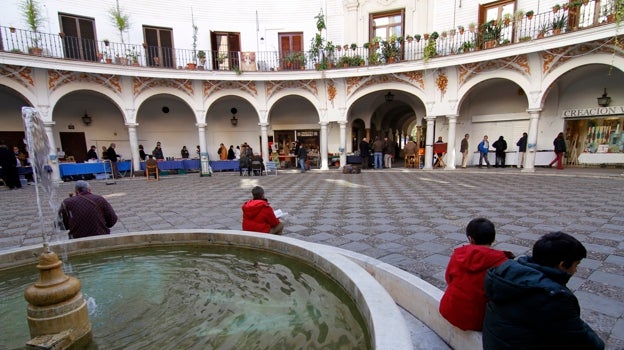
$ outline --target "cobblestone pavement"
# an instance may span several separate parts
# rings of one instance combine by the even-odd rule
[[[119,220],[112,233],[152,230],[183,229],[241,229],[241,204],[250,197],[250,189],[256,185],[262,185],[272,206],[290,213],[285,219],[285,235],[307,241],[335,246],[369,255],[413,273],[441,289],[445,288],[444,271],[453,249],[466,243],[464,228],[470,219],[481,216],[491,219],[498,227],[495,248],[513,251],[517,256],[529,253],[533,243],[544,233],[560,230],[572,234],[587,246],[588,255],[568,284],[578,297],[582,308],[582,316],[605,340],[608,349],[624,349],[624,178],[622,169],[567,169],[560,171],[538,167],[535,173],[522,173],[516,169],[474,169],[450,171],[441,170],[429,171],[395,168],[380,170],[369,170],[357,175],[347,175],[335,170],[326,172],[312,171],[305,173],[281,171],[278,176],[240,177],[236,172],[217,173],[210,177],[201,177],[197,174],[162,176],[159,182],[146,182],[144,178],[125,178],[110,186],[104,181],[91,181],[93,192],[106,196],[118,213]],[[36,206],[35,186],[27,186],[21,190],[0,189],[0,250],[41,243],[41,227]],[[47,227],[51,227],[52,210],[47,206],[47,194],[40,194]],[[57,198],[65,197],[73,188],[73,183],[62,183]]]

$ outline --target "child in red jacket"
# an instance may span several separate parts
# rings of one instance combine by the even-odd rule
[[[490,247],[495,238],[495,230],[494,225],[490,220],[483,218],[475,218],[466,226],[466,234],[470,244],[455,249],[448,264],[445,276],[448,286],[440,302],[439,310],[442,316],[452,324],[461,329],[478,331],[482,330],[487,300],[484,289],[484,282],[486,271],[491,268],[500,265],[507,260],[514,257],[512,253],[495,250]]]
[[[252,190],[253,199],[250,200],[244,203],[242,207],[243,214],[242,229],[246,231],[251,231],[281,235],[283,230],[283,225],[275,215],[274,211],[267,201],[263,188],[259,186],[255,186]]]

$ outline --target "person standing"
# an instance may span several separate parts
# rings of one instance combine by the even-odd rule
[[[374,169],[383,169],[383,158],[384,142],[378,137],[376,137],[372,149],[373,147],[374,159]]]
[[[409,140],[406,144],[404,149],[405,153],[405,156],[408,162],[408,164],[412,164],[416,168],[420,168],[420,164],[417,164],[417,158],[418,148],[417,144],[413,141],[413,137],[411,136],[410,135]]]
[[[158,141],[152,153],[152,154],[156,160],[164,160],[164,156],[163,151],[161,147],[161,142]]]
[[[147,155],[142,144],[138,146],[139,150],[139,157],[141,161],[145,161],[147,157]]]
[[[448,286],[440,301],[439,308],[440,314],[452,324],[463,330],[481,331],[487,302],[484,289],[485,273],[491,268],[500,265],[509,259],[514,257],[512,253],[490,248],[496,236],[494,224],[490,220],[483,218],[477,218],[470,221],[466,227],[466,235],[470,244],[454,249],[446,270],[445,277]]]
[[[435,158],[433,166],[434,168],[437,167],[440,160],[444,154],[442,153],[436,153],[436,158]],[[442,135],[441,137],[440,135],[435,143],[438,144],[444,143]]]
[[[494,142],[492,146],[495,148],[495,153],[496,157],[495,162],[495,167],[500,167],[504,168],[505,167],[505,163],[507,144],[503,137],[504,136],[500,136],[498,140]]]
[[[483,160],[485,160],[485,164],[486,162],[488,168],[490,167],[490,163],[488,159],[489,145],[488,136],[484,134],[483,140],[479,143],[478,148],[479,153],[480,151],[479,165],[479,169],[480,167],[481,169]]]
[[[361,142],[359,143],[359,147],[360,155],[362,163],[361,162],[363,170],[364,169],[368,169],[368,168],[370,153],[369,143],[368,143],[366,138],[363,138]]]
[[[104,197],[91,193],[91,188],[88,182],[80,180],[75,183],[75,195],[71,195],[62,202],[59,212],[62,218],[65,228],[69,230],[69,238],[73,239],[91,236],[110,234],[110,228],[116,224],[118,218],[114,210],[108,201]]]
[[[528,134],[524,131],[523,135],[518,141],[516,145],[518,146],[518,157],[517,168],[523,168],[524,164],[526,150],[527,146]]]
[[[104,160],[108,159],[107,154],[107,149],[109,149],[105,146],[103,146],[101,147],[102,153],[102,158],[100,159]]]
[[[106,155],[107,153],[107,158],[111,163],[111,172],[114,178],[117,179],[122,177],[118,170],[117,162],[120,155],[117,154],[115,150],[116,146],[116,144],[115,143],[111,143],[109,148],[107,150]]]
[[[297,153],[298,161],[299,164],[301,169],[301,173],[305,173],[306,171],[307,149],[303,145],[299,145]]]
[[[395,152],[394,142],[393,142],[386,137],[384,139],[384,162],[385,168],[391,168],[392,166],[392,160],[394,156]]]
[[[524,256],[514,260],[509,260],[487,272],[485,279],[485,292],[488,299],[483,326],[483,350],[516,349],[568,349],[601,350],[605,347],[603,340],[581,319],[579,303],[574,294],[566,285],[572,276],[576,273],[578,265],[587,255],[586,248],[576,239],[570,235],[562,232],[553,232],[543,236],[533,245],[532,256]]]
[[[563,132],[560,132],[553,142],[554,147],[554,151],[556,155],[555,160],[554,158],[549,165],[551,168],[555,162],[557,165],[557,169],[562,170],[563,170],[563,156],[566,151],[566,146]]]
[[[11,189],[18,189],[22,187],[19,177],[19,173],[17,165],[18,160],[14,153],[4,144],[0,144],[0,165],[3,171],[3,180],[6,185]]]
[[[92,145],[87,153],[87,160],[97,160],[98,158],[97,153],[97,149],[95,145]]]
[[[225,147],[223,143],[220,143],[220,145],[218,151],[219,159],[222,160],[227,160],[228,152],[227,148]]]
[[[240,153],[241,155],[240,147],[238,144],[234,150],[235,155],[235,159],[240,159]]]
[[[181,158],[184,159],[188,159],[190,154],[187,148],[185,147],[187,146],[183,146],[181,150]]]
[[[242,207],[243,214],[242,225],[242,230],[249,231],[281,235],[283,230],[283,225],[275,215],[275,212],[268,202],[265,195],[263,188],[259,186],[255,186],[252,190],[252,199],[244,203]]]
[[[234,146],[232,145],[230,145],[230,147],[228,151],[227,159],[229,160],[233,160],[236,159],[235,151],[234,150]]]
[[[465,134],[465,137],[462,139],[460,147],[460,151],[462,154],[462,160],[461,167],[466,169],[468,160],[469,154],[469,141],[468,143],[469,138],[469,134]]]

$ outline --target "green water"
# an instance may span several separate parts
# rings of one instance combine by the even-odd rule
[[[178,246],[127,250],[72,257],[65,264],[66,273],[78,278],[82,284],[82,291],[88,302],[94,342],[92,349],[371,349],[368,333],[358,309],[342,287],[326,275],[298,260],[257,250],[235,248]],[[0,349],[23,349],[29,335],[26,317],[26,302],[23,297],[24,290],[36,280],[38,272],[34,265],[0,271]]]

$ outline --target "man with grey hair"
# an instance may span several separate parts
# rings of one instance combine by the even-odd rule
[[[75,183],[75,194],[72,194],[62,202],[59,213],[62,217],[65,228],[69,230],[69,238],[72,239],[100,235],[110,234],[110,228],[116,224],[118,218],[114,210],[108,201],[101,196],[91,193],[91,188],[88,182],[80,180]]]

